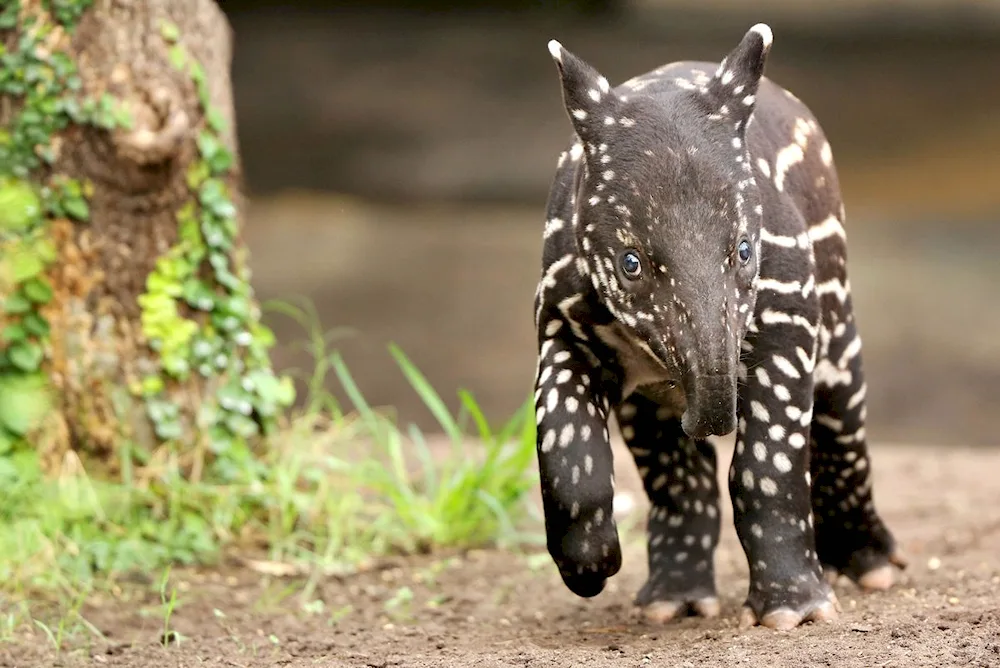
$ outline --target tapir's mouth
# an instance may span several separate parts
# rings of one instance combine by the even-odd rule
[[[678,369],[665,341],[656,336],[647,338],[646,352],[663,370],[662,384],[669,388],[682,387],[686,400],[686,408],[681,417],[681,427],[690,438],[702,439],[712,436],[724,436],[732,432],[736,426],[737,375],[734,370],[728,373],[692,373],[690,369]],[[700,367],[714,370],[728,369],[734,366],[723,362],[712,365],[706,364]]]

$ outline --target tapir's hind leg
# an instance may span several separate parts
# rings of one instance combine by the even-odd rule
[[[849,322],[837,325],[832,331],[827,364],[818,369],[814,415],[811,427],[812,455],[811,459],[812,491],[818,557],[829,575],[844,574],[864,588],[885,589],[893,584],[893,565],[904,566],[905,561],[898,552],[893,537],[875,510],[872,493],[871,466],[865,432],[865,380],[863,375],[860,342],[852,317]]]

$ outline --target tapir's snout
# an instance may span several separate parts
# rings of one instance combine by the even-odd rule
[[[686,380],[684,389],[687,401],[687,407],[681,418],[681,427],[687,435],[696,439],[703,439],[712,436],[725,436],[736,428],[736,411],[737,391],[736,372],[724,374],[692,375]]]

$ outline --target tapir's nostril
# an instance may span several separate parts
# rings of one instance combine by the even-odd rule
[[[736,425],[736,390],[735,375],[729,374],[720,375],[701,375],[693,377],[686,385],[685,390],[687,401],[687,408],[682,416],[681,423],[682,428],[691,438],[702,439],[711,436],[723,436],[733,431]]]
[[[703,415],[695,414],[688,410],[682,416],[682,427],[686,434],[692,438],[703,439],[712,436],[724,436],[732,432],[735,427],[735,413],[716,412],[707,418]]]

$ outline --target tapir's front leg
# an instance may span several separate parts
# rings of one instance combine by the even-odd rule
[[[548,548],[567,587],[579,596],[591,597],[601,593],[607,579],[619,571],[621,564],[621,551],[612,511],[614,494],[613,461],[607,425],[609,402],[602,390],[599,371],[588,359],[582,348],[584,343],[572,338],[554,338],[541,339],[536,387],[537,450]]]
[[[745,359],[748,371],[740,398],[736,450],[730,470],[730,486],[736,529],[750,566],[750,588],[743,622],[758,623],[774,628],[789,629],[807,620],[830,620],[837,616],[837,602],[823,575],[816,550],[811,502],[808,443],[813,403],[814,344],[808,333],[816,326],[809,316],[790,309],[761,323],[759,335],[749,337],[751,351]]]

